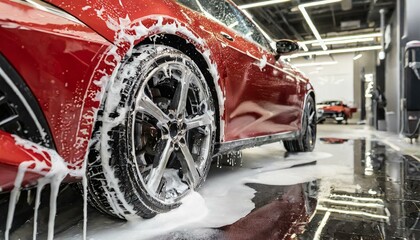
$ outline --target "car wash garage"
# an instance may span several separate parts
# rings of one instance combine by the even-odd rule
[[[371,239],[420,239],[420,13],[419,0],[87,0],[71,1],[41,0],[0,0],[0,239],[187,239],[263,239]]]

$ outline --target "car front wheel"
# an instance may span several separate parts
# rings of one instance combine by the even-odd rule
[[[192,59],[176,49],[161,45],[143,45],[134,51],[131,57],[122,64],[114,82],[109,89],[99,117],[94,138],[98,140],[93,145],[87,168],[89,202],[102,212],[121,218],[127,219],[134,215],[149,218],[177,207],[188,193],[200,186],[206,178],[210,166],[215,139],[215,108],[210,90],[202,73]]]

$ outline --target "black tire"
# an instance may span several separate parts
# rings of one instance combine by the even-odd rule
[[[159,213],[167,212],[179,206],[182,199],[193,189],[200,187],[207,175],[212,159],[216,128],[214,118],[215,109],[210,90],[202,73],[192,59],[176,49],[161,45],[143,45],[133,51],[132,56],[122,64],[114,81],[110,86],[100,111],[94,134],[96,140],[92,146],[87,167],[88,199],[89,203],[102,212],[123,219],[139,216],[149,219]]]
[[[312,152],[315,146],[316,140],[317,126],[316,128],[317,119],[314,99],[310,96],[308,96],[304,110],[303,114],[302,125],[302,130],[300,135],[296,139],[292,140],[283,141],[284,147],[289,152]]]

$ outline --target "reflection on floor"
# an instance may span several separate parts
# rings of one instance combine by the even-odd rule
[[[222,228],[224,239],[288,239],[303,231],[310,217],[314,211],[316,206],[316,201],[317,181],[314,181],[306,183],[288,186],[272,186],[256,184],[250,184],[250,187],[254,188],[256,192],[253,202],[255,203],[255,210],[243,218],[231,225]],[[267,196],[277,197],[273,199],[267,198]]]
[[[298,238],[303,239],[420,239],[420,188],[420,162],[409,156],[403,156],[391,150],[384,145],[376,141],[368,142],[364,140],[354,140],[355,155],[354,170],[354,182],[358,188],[349,190],[337,189],[332,189],[328,198],[318,200],[318,205],[316,209],[316,213],[306,228],[306,231]]]
[[[350,140],[349,139],[337,138],[327,137],[329,138],[320,138],[320,142],[321,141],[325,143],[332,144],[341,144],[346,142]]]
[[[388,141],[369,133],[346,126],[349,132],[331,131],[327,124],[320,128],[320,140],[314,153],[288,154],[277,143],[233,154],[228,158],[218,159],[212,167],[208,180],[203,188],[186,201],[180,208],[170,213],[160,215],[154,219],[128,223],[99,214],[96,210],[88,209],[88,239],[95,239],[274,239],[420,239],[420,162],[413,152],[396,151],[397,147]],[[59,207],[55,231],[57,239],[82,239],[82,201],[74,188],[64,187],[59,197]],[[33,193],[23,192],[20,198],[11,239],[32,239],[33,211]],[[48,216],[48,194],[46,190],[40,214],[38,238],[43,240],[46,235]],[[0,195],[0,216],[5,216],[7,212],[7,197]],[[0,239],[3,238],[5,217],[0,217]]]
[[[354,181],[352,186],[341,186],[337,188],[332,187],[329,194],[326,198],[317,198],[316,190],[323,184],[321,180],[290,186],[256,186],[257,189],[267,189],[257,192],[255,198],[256,209],[246,217],[227,227],[222,228],[227,239],[287,239],[291,238],[306,239],[420,239],[420,162],[410,156],[404,156],[390,149],[380,142],[361,140],[353,140],[354,152]],[[274,196],[273,191],[277,191],[277,199],[265,205],[268,195]],[[333,143],[337,143],[334,138]]]

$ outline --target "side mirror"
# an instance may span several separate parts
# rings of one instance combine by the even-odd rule
[[[277,50],[276,49],[277,54],[281,55],[284,54],[288,54],[296,51],[299,50],[299,46],[297,42],[290,40],[281,40],[276,42],[276,46]]]

